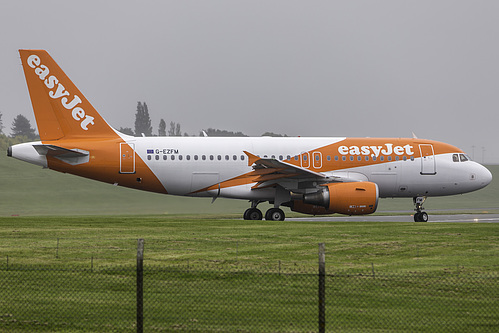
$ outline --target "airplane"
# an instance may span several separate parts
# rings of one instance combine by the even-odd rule
[[[211,198],[214,202],[218,197],[248,200],[252,204],[243,214],[244,220],[266,220],[283,221],[286,213],[279,207],[289,207],[292,211],[314,215],[330,214],[361,215],[375,213],[379,198],[396,197],[413,198],[415,222],[428,222],[428,215],[422,206],[427,197],[454,195],[478,190],[488,185],[493,179],[488,169],[470,159],[461,149],[442,142],[414,138],[284,137],[134,137],[121,133],[110,126],[45,50],[19,50],[22,64],[41,141],[18,144],[8,148],[8,156],[54,170],[121,186],[171,195]],[[256,207],[264,201],[274,205],[264,214]]]

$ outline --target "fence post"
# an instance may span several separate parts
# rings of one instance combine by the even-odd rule
[[[319,309],[319,333],[325,333],[325,243],[319,243],[319,298],[319,303],[318,301]]]
[[[143,259],[144,243],[144,239],[138,239],[137,254],[137,301],[137,333],[143,333]]]

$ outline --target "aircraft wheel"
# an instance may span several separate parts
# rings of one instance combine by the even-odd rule
[[[262,220],[263,215],[261,211],[259,209],[255,208],[250,208],[246,210],[243,217],[244,217],[244,220]]]
[[[425,212],[420,213],[421,217],[420,215],[420,221],[423,222],[428,222],[428,214]]]
[[[414,214],[414,221],[417,222],[427,222],[428,220],[428,214],[425,212],[419,212]]]
[[[277,221],[284,221],[285,217],[285,215],[283,211],[279,208],[271,208],[266,212],[265,217],[266,220]]]

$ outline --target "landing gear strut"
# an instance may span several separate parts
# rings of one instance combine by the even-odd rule
[[[417,222],[427,222],[428,220],[428,214],[424,211],[423,204],[427,197],[423,197],[419,196],[421,197],[415,197],[414,196],[413,201],[415,205],[415,209],[416,213],[414,215],[414,221]]]
[[[262,212],[257,208],[257,205],[262,201],[252,201],[252,207],[248,209],[245,211],[243,216],[244,220],[262,220],[263,216]],[[265,215],[265,219],[267,220],[274,221],[284,221],[285,217],[285,215],[283,211],[279,208],[271,208],[269,209],[268,209]]]

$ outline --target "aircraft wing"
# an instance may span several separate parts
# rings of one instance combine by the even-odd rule
[[[350,173],[341,172],[336,175],[333,173],[325,173],[317,172],[304,168],[273,158],[262,158],[246,151],[244,151],[248,158],[248,166],[253,166],[253,171],[198,190],[193,192],[193,194],[208,191],[218,191],[222,188],[252,183],[256,183],[251,189],[260,189],[274,186],[277,184],[289,190],[296,190],[296,184],[303,182],[316,183],[349,182],[364,181],[358,174],[350,172]]]
[[[245,151],[244,152],[248,157],[248,165],[253,167],[254,170],[247,176],[252,176],[252,181],[257,183],[251,189],[260,189],[273,186],[278,184],[287,189],[289,181],[295,182],[306,181],[329,182],[335,181],[324,174],[310,170],[273,158],[262,158]]]
[[[289,163],[272,158],[262,158],[252,154],[246,151],[243,152],[248,156],[249,160],[248,164],[249,166],[254,165],[255,171],[260,170],[264,173],[271,174],[273,173],[282,175],[286,175],[294,177],[316,178],[320,180],[324,180],[328,178],[328,176],[322,173],[315,172]]]
[[[317,172],[282,161],[272,158],[261,158],[244,150],[249,159],[248,165],[253,165],[254,170],[249,175],[253,176],[253,181],[258,182],[252,189],[262,188],[279,184],[286,188],[287,186],[283,185],[283,182],[287,180],[298,181],[315,181],[319,183],[346,182],[352,182],[365,181],[368,179],[365,175],[355,172],[329,172],[327,173]]]

